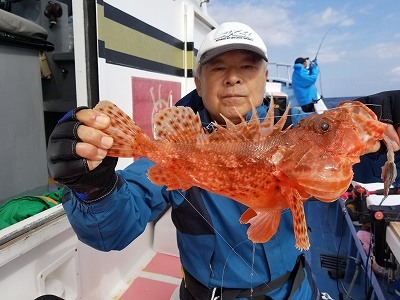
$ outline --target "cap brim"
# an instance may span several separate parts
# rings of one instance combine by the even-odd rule
[[[267,62],[268,62],[268,58],[267,58],[265,53],[259,48],[251,45],[245,44],[231,44],[227,45],[224,45],[210,50],[203,54],[198,63],[201,65],[205,64],[214,58],[220,55],[230,51],[237,50],[247,50],[255,53],[259,55]]]

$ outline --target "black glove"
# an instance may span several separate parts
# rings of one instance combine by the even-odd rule
[[[104,158],[101,164],[90,172],[86,160],[76,154],[76,144],[80,140],[77,134],[77,127],[82,124],[76,119],[76,113],[80,110],[88,108],[86,107],[78,107],[65,115],[57,124],[49,138],[47,151],[48,167],[50,175],[58,182],[64,184],[71,189],[79,193],[82,199],[90,202],[95,201],[112,191],[117,181],[117,176],[115,172],[115,167],[118,160],[117,158],[108,157]]]

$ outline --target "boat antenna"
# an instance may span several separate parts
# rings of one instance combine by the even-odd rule
[[[335,26],[331,27],[325,32],[325,33],[323,37],[320,42],[319,46],[315,55],[315,56],[314,60],[318,59],[317,58],[322,45],[326,37],[331,30],[335,29],[340,30]],[[320,71],[319,81],[320,89],[320,98],[318,99],[323,99],[322,83],[322,79],[321,68]]]

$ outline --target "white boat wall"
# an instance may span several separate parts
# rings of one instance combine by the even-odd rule
[[[37,89],[34,96],[26,93],[27,82],[18,82],[18,77],[28,80],[20,74],[23,67],[8,76],[9,82],[3,82],[2,90],[10,93],[10,102],[19,103],[16,108],[2,107],[8,111],[17,111],[21,114],[7,120],[10,128],[21,126],[20,121],[34,119],[36,132],[31,132],[33,139],[24,149],[32,149],[31,157],[23,165],[6,163],[23,159],[23,153],[1,146],[1,153],[11,153],[1,157],[2,178],[12,177],[17,183],[3,187],[0,196],[1,204],[14,197],[27,194],[35,195],[55,187],[48,184],[46,158],[46,139],[60,117],[74,107],[83,105],[93,107],[99,99],[107,99],[114,102],[138,121],[150,134],[152,130],[151,120],[155,112],[173,104],[182,96],[194,88],[193,75],[194,58],[204,36],[217,24],[207,13],[207,1],[202,0],[90,1],[51,1],[61,6],[63,13],[53,24],[44,14],[48,0],[27,0],[22,2],[8,3],[6,8],[13,14],[41,26],[48,34],[47,41],[54,45],[54,50],[44,51],[39,64],[39,56],[43,49],[23,49],[18,45],[0,43],[0,57],[1,73],[5,70],[6,56],[21,51],[32,66],[30,77]],[[53,294],[69,300],[76,299],[117,299],[124,291],[135,276],[154,255],[153,244],[154,224],[149,224],[145,232],[124,250],[105,253],[90,248],[79,241],[71,228],[60,204],[8,227],[0,231],[0,284],[1,298],[11,300],[30,300],[45,294]],[[122,168],[133,161],[120,159],[118,168]],[[11,98],[18,89],[25,92],[16,99]],[[35,100],[31,107],[22,102],[26,98]],[[0,28],[2,32],[8,28]]]

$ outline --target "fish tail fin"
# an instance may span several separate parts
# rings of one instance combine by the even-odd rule
[[[281,216],[281,210],[262,210],[257,212],[250,208],[249,207],[242,215],[240,219],[240,223],[250,223],[247,233],[249,239],[255,243],[263,243],[269,241],[276,232],[278,228]]]
[[[116,105],[108,101],[100,101],[94,109],[103,113],[110,117],[111,122],[108,128],[103,131],[112,137],[114,141],[113,146],[108,151],[108,156],[119,157],[127,157],[144,156],[151,144],[151,139],[145,135],[138,125],[124,112]]]

